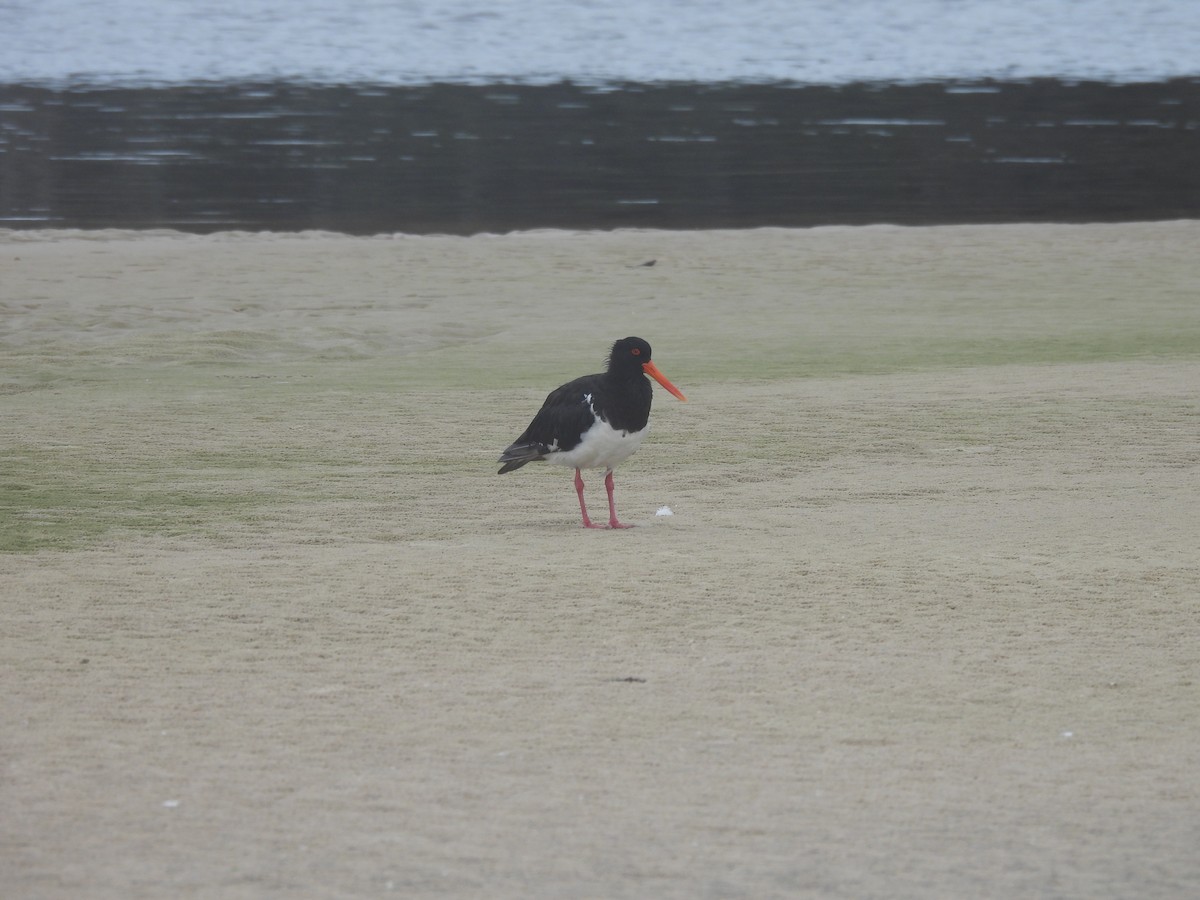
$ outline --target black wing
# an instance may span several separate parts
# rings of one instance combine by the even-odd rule
[[[550,452],[571,450],[580,443],[583,435],[595,422],[596,416],[593,410],[593,403],[600,376],[594,375],[580,378],[561,386],[548,395],[543,405],[528,427],[502,454],[498,461],[504,464],[497,474],[514,470],[530,462],[544,459]]]

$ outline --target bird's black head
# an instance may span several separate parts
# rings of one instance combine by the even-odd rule
[[[624,371],[642,373],[644,364],[651,361],[651,346],[644,340],[637,337],[628,337],[615,342],[609,355],[608,368],[609,372],[620,372]]]
[[[640,384],[646,382],[643,376],[648,375],[681,401],[687,399],[651,361],[651,347],[645,340],[635,337],[628,337],[614,342],[608,364],[608,377],[626,382],[632,378]]]

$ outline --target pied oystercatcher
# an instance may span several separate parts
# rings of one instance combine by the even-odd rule
[[[530,462],[543,460],[575,468],[575,482],[584,528],[601,528],[590,520],[584,500],[584,484],[580,469],[605,467],[610,529],[632,527],[618,521],[613,496],[613,469],[635,452],[646,435],[653,390],[646,375],[651,376],[682,402],[687,399],[657,368],[651,360],[651,347],[646,341],[636,337],[628,337],[615,342],[610,353],[606,372],[577,378],[551,392],[526,430],[501,454],[499,475],[514,470]]]

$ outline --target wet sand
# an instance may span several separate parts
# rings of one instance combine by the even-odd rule
[[[1200,302],[1200,221],[1165,224],[522,234],[465,238],[95,232],[0,232],[3,460],[0,551],[0,893],[7,897],[1183,897],[1200,892],[1200,553]],[[631,531],[584,531],[567,470],[534,466],[498,478],[494,460],[556,384],[599,367],[608,342],[631,333],[650,340],[657,364],[690,398],[685,405],[658,391],[650,438],[617,475],[617,506]],[[593,472],[588,497],[603,511],[603,488]]]

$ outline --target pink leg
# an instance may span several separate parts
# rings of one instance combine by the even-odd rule
[[[618,521],[615,508],[614,495],[613,472],[609,468],[605,478],[605,485],[607,493],[610,513],[609,528],[626,528],[635,527],[631,524],[625,524]]]
[[[584,499],[584,483],[579,469],[577,467],[575,475],[575,486],[576,488],[583,521],[583,527],[588,528],[600,528],[605,527],[593,523],[588,516]]]

